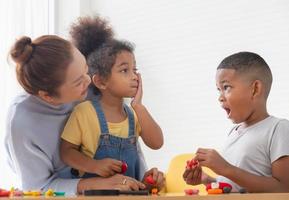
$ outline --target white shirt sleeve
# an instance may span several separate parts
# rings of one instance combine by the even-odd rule
[[[289,121],[284,119],[285,120],[281,120],[276,126],[271,140],[270,149],[270,155],[271,163],[272,163],[277,160],[281,157],[285,156],[289,156]]]

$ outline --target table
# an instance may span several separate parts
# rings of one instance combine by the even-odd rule
[[[167,193],[169,194],[165,194],[157,196],[123,196],[125,195],[117,196],[78,196],[56,197],[46,197],[42,196],[38,197],[26,197],[0,198],[0,200],[22,200],[22,199],[26,200],[30,199],[37,200],[45,200],[49,199],[58,200],[117,200],[145,200],[143,199],[150,200],[205,200],[289,200],[289,193],[261,193],[241,194],[233,193],[229,194],[213,195],[202,195],[184,196],[184,194],[174,193]]]

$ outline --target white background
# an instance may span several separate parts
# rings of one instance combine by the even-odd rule
[[[156,166],[163,170],[167,169],[170,159],[176,154],[188,152],[195,152],[198,147],[214,148],[221,150],[223,141],[232,125],[217,101],[217,92],[215,84],[215,71],[217,66],[225,56],[241,51],[252,51],[261,55],[271,67],[274,79],[271,93],[268,102],[268,109],[270,114],[281,117],[289,118],[289,81],[288,77],[289,67],[288,55],[289,51],[289,1],[280,1],[244,0],[236,1],[218,0],[214,1],[194,0],[183,0],[179,1],[171,0],[121,1],[101,0],[93,2],[91,6],[94,13],[99,13],[110,20],[119,38],[128,39],[136,44],[136,52],[137,64],[143,77],[144,85],[144,103],[161,126],[164,132],[165,144],[161,150],[155,151],[144,148],[146,158],[149,166]]]
[[[270,113],[278,117],[289,118],[289,78],[289,61],[288,57],[289,47],[289,1],[257,0],[217,0],[213,1],[203,0],[147,0],[143,1],[129,0],[114,1],[110,0],[49,0],[55,8],[54,12],[50,12],[54,21],[48,30],[42,29],[68,38],[68,27],[77,17],[87,14],[99,14],[110,21],[118,38],[128,40],[136,44],[136,53],[137,64],[143,78],[144,90],[143,101],[163,130],[165,141],[163,148],[157,151],[151,150],[143,146],[144,153],[149,167],[155,166],[166,172],[170,159],[177,154],[182,153],[193,152],[199,147],[215,148],[221,150],[223,142],[229,129],[232,125],[217,102],[217,91],[215,85],[215,71],[217,66],[224,57],[240,51],[252,51],[261,55],[270,66],[273,74],[273,85],[268,101],[268,109]],[[2,93],[9,96],[16,91],[15,87],[0,84]],[[4,115],[7,109],[7,98],[1,117],[1,137],[4,138]],[[10,180],[10,175],[3,171],[4,160],[0,164],[1,169],[0,180]],[[11,182],[0,182],[0,187],[11,186]],[[1,69],[1,80],[8,75]],[[4,57],[4,49],[1,53],[1,64]],[[14,21],[15,26],[21,26]],[[32,23],[34,28],[38,23]],[[1,35],[1,41],[5,40]],[[1,151],[1,161],[3,153]]]

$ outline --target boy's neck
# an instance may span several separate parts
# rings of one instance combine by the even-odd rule
[[[245,121],[241,123],[242,128],[246,128],[255,124],[267,118],[268,116],[269,118],[269,115],[267,111],[266,107],[260,110],[258,110],[258,109],[251,113],[251,114]]]

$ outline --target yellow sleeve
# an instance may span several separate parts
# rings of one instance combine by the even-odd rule
[[[135,119],[135,128],[137,129],[135,129],[138,136],[142,135],[141,134],[141,128],[140,124],[138,120],[138,118],[136,114],[136,113],[133,108],[130,109],[133,111]]]
[[[71,114],[65,126],[61,136],[62,139],[66,140],[66,141],[79,146],[82,142],[81,137],[82,139],[83,129],[82,124],[80,121],[81,117],[78,115],[80,115],[79,111],[80,112],[76,107]]]

